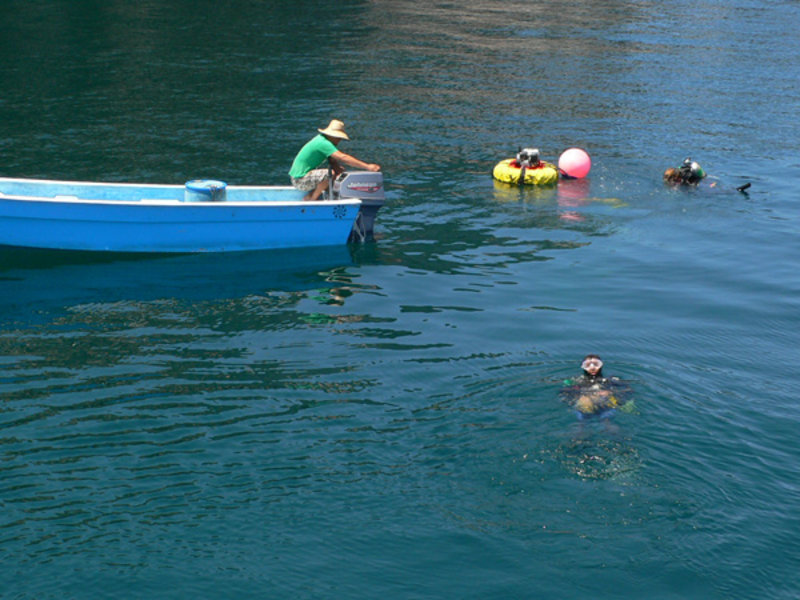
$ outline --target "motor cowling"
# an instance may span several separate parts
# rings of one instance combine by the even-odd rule
[[[334,192],[341,198],[357,198],[362,200],[377,201],[385,201],[385,195],[383,181],[383,174],[380,172],[345,172],[334,184]]]
[[[365,241],[374,237],[374,222],[378,211],[385,204],[385,194],[383,180],[383,174],[379,172],[344,172],[334,184],[334,194],[338,194],[339,198],[355,198],[361,200],[361,206],[350,236],[350,241]]]

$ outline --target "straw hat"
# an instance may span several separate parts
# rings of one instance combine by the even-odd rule
[[[350,139],[346,133],[344,129],[344,124],[342,121],[334,119],[329,124],[326,129],[318,129],[318,131],[324,135],[341,139],[348,140]]]

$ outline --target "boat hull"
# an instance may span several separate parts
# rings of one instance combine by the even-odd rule
[[[184,202],[184,186],[155,186],[128,184],[106,184],[36,180],[9,180],[0,178],[0,245],[54,249],[132,252],[215,252],[344,244],[348,240],[361,205],[360,199],[339,199],[331,201],[302,202],[302,192],[286,187],[229,187],[225,202]]]

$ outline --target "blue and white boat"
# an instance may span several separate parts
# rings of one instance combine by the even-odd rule
[[[96,251],[181,253],[236,251],[345,244],[348,240],[363,241],[372,237],[376,213],[385,201],[382,173],[351,172],[339,179],[323,200],[310,202],[302,200],[304,193],[289,186],[238,186],[212,180],[194,180],[181,185],[81,182],[28,179],[0,178],[0,246]]]

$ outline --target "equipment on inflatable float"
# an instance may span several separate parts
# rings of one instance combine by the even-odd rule
[[[501,182],[520,185],[532,185],[545,186],[557,183],[560,174],[566,178],[582,178],[587,175],[591,167],[591,160],[586,152],[578,148],[571,148],[562,153],[557,167],[551,163],[540,160],[538,149],[532,148],[519,149],[515,158],[502,160],[493,168],[493,178]]]
[[[555,165],[539,160],[539,149],[530,148],[520,149],[515,158],[503,160],[494,167],[493,177],[500,182],[523,185],[548,185],[556,183],[558,179],[558,171]]]

